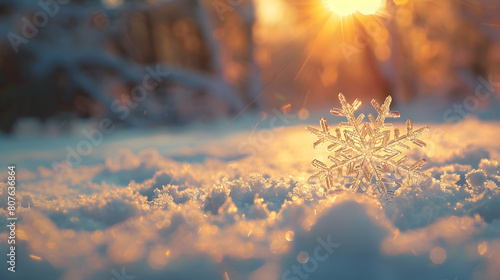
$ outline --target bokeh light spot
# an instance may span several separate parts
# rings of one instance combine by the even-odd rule
[[[309,259],[309,254],[306,252],[303,251],[301,252],[297,255],[297,261],[302,264],[307,263],[307,262]]]
[[[309,117],[309,111],[307,109],[303,108],[298,111],[298,117],[302,120],[308,119]]]
[[[484,255],[487,251],[488,249],[488,245],[486,241],[482,241],[484,242],[478,244],[478,252],[480,255]]]
[[[446,260],[447,256],[445,249],[444,249],[440,247],[436,247],[432,249],[429,256],[432,262],[439,265],[443,263]]]

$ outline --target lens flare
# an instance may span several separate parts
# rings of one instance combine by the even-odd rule
[[[352,14],[356,12],[359,12],[366,15],[376,13],[384,7],[384,1],[382,0],[323,0],[323,4],[324,6],[340,16],[347,16]]]

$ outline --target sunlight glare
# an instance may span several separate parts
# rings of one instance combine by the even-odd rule
[[[384,5],[383,0],[347,0],[349,1],[343,0],[323,0],[323,5],[330,10],[340,16],[347,16],[352,14],[358,11],[364,15],[373,14],[382,9]]]

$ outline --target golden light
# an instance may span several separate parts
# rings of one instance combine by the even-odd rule
[[[356,12],[359,12],[365,15],[372,14],[376,13],[384,7],[384,0],[323,0],[323,5],[330,10],[340,16],[347,16],[352,14]]]

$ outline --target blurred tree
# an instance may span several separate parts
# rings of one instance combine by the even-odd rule
[[[229,1],[231,8],[223,21],[213,1],[191,0],[126,1],[120,0],[86,1],[50,0],[40,1],[20,0],[16,1],[5,1],[0,7],[0,29],[2,33],[0,53],[0,71],[8,74],[3,80],[0,98],[1,127],[5,131],[9,131],[17,118],[25,116],[56,116],[67,110],[78,113],[80,117],[110,116],[132,125],[175,123],[237,113],[254,100],[260,91],[259,72],[253,60],[253,38],[252,29],[255,19],[252,0]],[[144,85],[144,79],[149,74],[161,82],[143,97],[137,98],[137,86]],[[240,44],[234,44],[233,38],[220,35],[232,32],[240,37]],[[24,104],[24,110],[10,109]],[[50,86],[39,87],[39,81]],[[28,84],[38,90],[29,90]],[[12,91],[16,84],[22,85]],[[157,84],[150,79],[150,85]],[[48,100],[40,103],[35,100]]]

